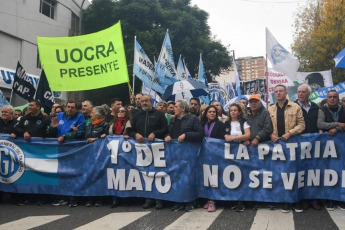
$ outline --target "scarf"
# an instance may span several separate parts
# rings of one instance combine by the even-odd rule
[[[92,125],[97,125],[104,121],[106,119],[104,118],[100,118],[102,119],[97,119],[99,120],[92,121]]]
[[[123,127],[122,129],[125,119],[123,118],[117,118],[116,122],[114,124],[113,129],[113,133],[117,135],[121,135],[123,132]]]
[[[208,129],[208,123],[205,124],[204,129],[204,130],[206,137],[210,137],[212,131],[214,127],[216,122],[214,121],[210,123],[210,127]]]

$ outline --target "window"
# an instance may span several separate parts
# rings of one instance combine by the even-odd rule
[[[56,3],[56,1],[52,0],[40,0],[40,13],[41,13],[52,19],[54,19]]]
[[[80,34],[79,31],[79,17],[75,14],[72,12],[71,28],[70,31],[69,35],[71,36],[75,36]]]

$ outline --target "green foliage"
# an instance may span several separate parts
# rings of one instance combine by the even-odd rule
[[[168,28],[172,44],[174,55],[175,63],[177,63],[180,53],[184,59],[192,76],[197,75],[200,53],[203,53],[203,59],[206,70],[206,74],[210,83],[212,80],[212,76],[218,75],[221,70],[230,66],[230,57],[228,51],[220,42],[213,40],[210,36],[210,29],[207,23],[208,13],[195,6],[191,6],[191,0],[121,0],[117,1],[105,0],[93,0],[92,4],[88,9],[84,11],[83,24],[83,30],[85,34],[99,31],[116,23],[121,20],[125,48],[129,73],[131,76],[134,51],[134,36],[136,36],[138,41],[152,61],[158,58],[166,31]]]
[[[299,9],[296,16],[295,25],[295,34],[294,43],[292,48],[296,55],[299,59],[301,64],[300,71],[319,71],[332,69],[333,80],[334,84],[344,81],[344,69],[335,68],[333,59],[345,46],[345,5],[342,0],[332,0],[316,1],[309,0],[305,7]]]

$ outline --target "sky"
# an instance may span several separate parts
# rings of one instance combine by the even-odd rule
[[[216,34],[216,39],[221,41],[224,46],[230,45],[229,50],[235,50],[235,58],[250,56],[266,56],[266,41],[265,28],[267,27],[279,43],[291,53],[291,45],[293,42],[293,26],[296,12],[299,7],[304,6],[307,0],[192,0],[192,5],[196,5],[201,9],[209,13],[208,23],[213,37]]]

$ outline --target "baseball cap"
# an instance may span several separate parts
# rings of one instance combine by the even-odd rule
[[[261,99],[261,97],[257,94],[253,94],[255,95],[251,95],[249,98],[249,101],[255,99],[260,101]]]

